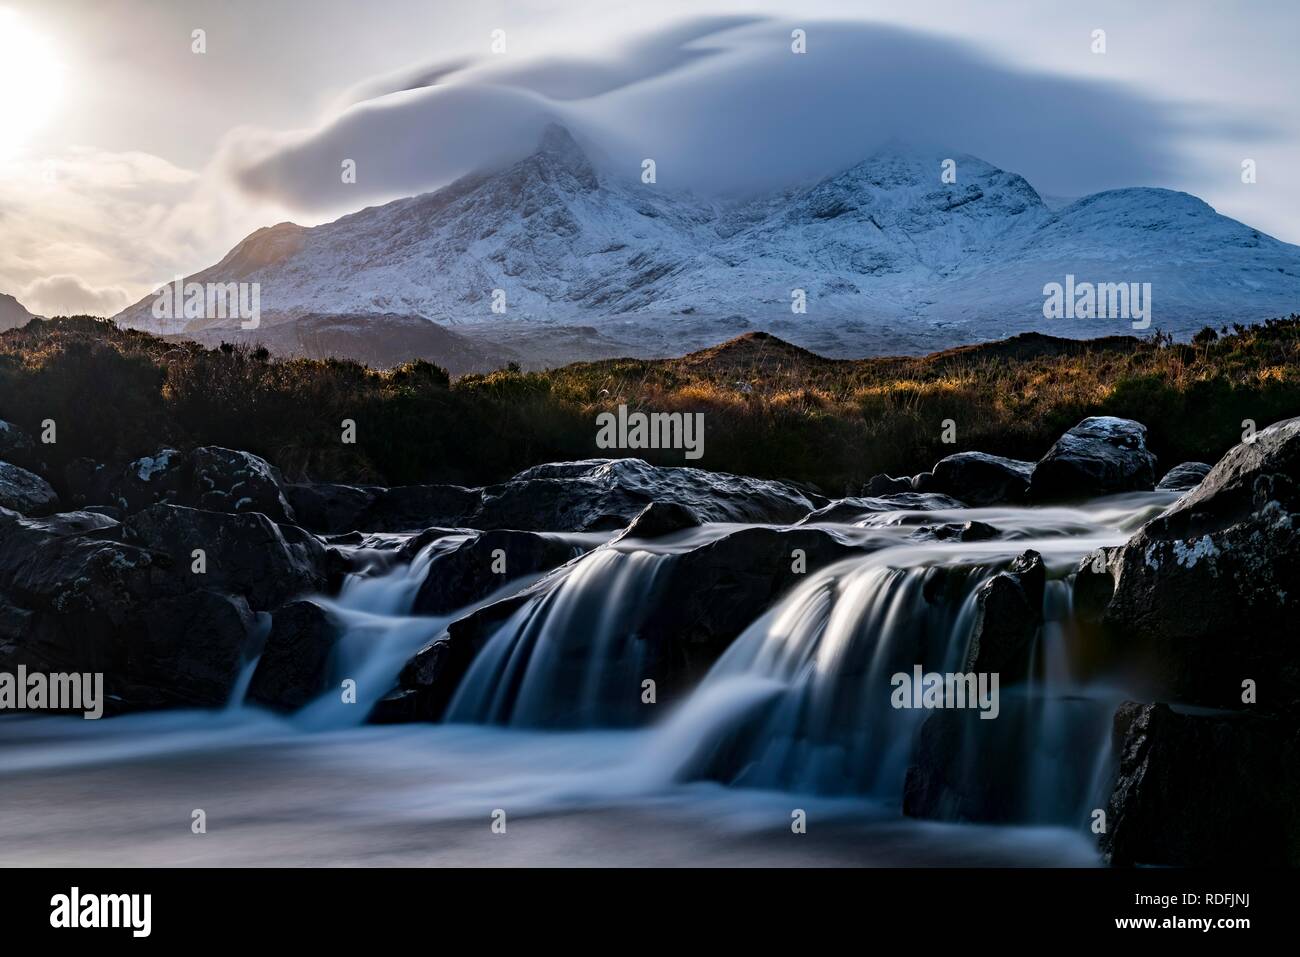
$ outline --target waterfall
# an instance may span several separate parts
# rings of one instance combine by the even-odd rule
[[[899,793],[915,731],[927,712],[891,707],[891,676],[920,664],[927,671],[958,671],[966,652],[973,617],[975,590],[993,572],[986,568],[891,567],[889,552],[833,566],[815,574],[768,615],[751,625],[718,661],[675,722],[694,727],[695,741],[674,755],[664,755],[675,778],[708,777],[743,786],[827,793]],[[940,576],[951,577],[956,598],[930,592]],[[750,703],[742,720],[737,720],[738,701]]]
[[[499,628],[476,657],[449,706],[445,720],[452,722],[500,723],[527,726],[605,726],[635,724],[650,653],[649,644],[639,638],[641,626],[659,598],[662,575],[673,556],[642,551],[624,552],[606,547],[583,557],[555,588],[529,601]]]

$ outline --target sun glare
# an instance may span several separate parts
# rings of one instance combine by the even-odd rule
[[[0,7],[0,159],[23,146],[49,118],[59,98],[62,84],[62,66],[56,58],[53,46],[46,38],[32,28],[13,10]]]

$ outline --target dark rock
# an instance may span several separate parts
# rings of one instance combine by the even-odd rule
[[[1076,568],[1072,588],[1072,602],[1075,615],[1086,621],[1096,622],[1102,619],[1114,593],[1115,571],[1121,549],[1117,547],[1104,547],[1095,550],[1083,558]]]
[[[1212,468],[1209,464],[1198,462],[1187,462],[1179,465],[1170,470],[1156,485],[1156,490],[1169,491],[1185,491],[1195,488],[1202,481]]]
[[[275,522],[292,523],[295,515],[280,488],[276,470],[263,459],[248,452],[211,446],[198,448],[187,454],[174,449],[164,449],[133,461],[107,483],[109,502],[93,502],[90,496],[97,492],[95,480],[83,485],[81,493],[92,504],[112,504],[129,514],[159,503],[237,514],[262,513]]]
[[[1100,841],[1105,858],[1113,865],[1206,866],[1295,866],[1300,863],[1300,742],[1295,725],[1248,714],[1183,714],[1165,705],[1125,702],[1114,714],[1114,735],[1120,770],[1107,809],[1107,828]]]
[[[1154,680],[1153,695],[1210,706],[1241,707],[1242,681],[1256,681],[1261,709],[1300,708],[1300,658],[1295,651],[1295,623],[1300,617],[1300,421],[1299,417],[1271,426],[1229,451],[1198,486],[1145,526],[1123,548],[1116,563],[1115,592],[1104,617],[1129,665]]]
[[[1033,463],[993,455],[975,451],[968,451],[948,456],[936,463],[933,470],[932,490],[947,494],[976,507],[1005,503],[1018,503],[1023,501],[1035,467]]]
[[[995,575],[977,590],[976,615],[963,671],[998,673],[1002,687],[1026,679],[1033,643],[1041,624],[1046,571],[1040,555],[1032,550],[1028,550],[1013,562],[1007,571]]]
[[[820,504],[790,484],[691,468],[652,466],[639,459],[593,460],[539,466],[521,473],[504,484],[484,488],[479,509],[461,524],[484,529],[509,528],[538,531],[582,531],[624,529],[649,503],[676,504],[688,509],[699,522],[737,522],[784,524],[795,521]]]
[[[394,690],[376,702],[366,721],[373,724],[392,724],[413,722],[424,720],[420,709],[421,705],[419,692],[408,690]]]
[[[906,477],[896,478],[881,473],[872,477],[863,488],[863,496],[874,497],[902,492],[909,492],[913,490],[911,479]]]
[[[126,520],[127,540],[159,556],[179,579],[244,596],[255,610],[269,610],[298,595],[322,590],[328,582],[325,548],[303,532],[286,526],[287,533],[259,512],[232,514],[160,504],[142,510]],[[206,572],[201,575],[192,572],[195,549],[205,552]]]
[[[293,511],[282,493],[276,473],[264,459],[247,452],[212,446],[196,448],[191,455],[193,505],[198,508],[231,513],[262,513],[276,523],[293,523],[295,519]]]
[[[912,759],[904,780],[903,813],[909,817],[984,823],[1073,822],[1080,830],[1089,823],[1086,804],[1097,786],[1094,778],[1097,750],[1109,732],[1111,714],[1105,702],[1087,697],[1061,697],[1049,702],[1000,693],[1000,708],[996,719],[980,718],[980,710],[969,708],[936,710],[927,717],[916,734]],[[1045,753],[1042,742],[1043,707],[1051,707],[1066,734],[1052,739]],[[1049,780],[1035,782],[1029,770],[1042,761],[1052,761],[1054,772]]]
[[[800,520],[796,525],[833,524],[852,524],[874,514],[898,511],[914,511],[918,512],[963,509],[964,504],[943,494],[906,492],[877,497],[852,497],[833,501],[810,513]]]
[[[298,521],[303,527],[322,534],[336,534],[360,530],[362,517],[375,501],[380,489],[327,483],[287,484],[283,491]]]
[[[449,613],[487,597],[513,579],[553,569],[576,557],[581,551],[558,537],[528,532],[494,530],[477,534],[452,548],[434,555],[414,601],[413,610],[416,614],[440,615]]]
[[[1156,458],[1146,447],[1146,427],[1137,421],[1108,416],[1086,418],[1064,434],[1033,468],[1028,495],[1034,501],[1054,501],[1080,499],[1137,490],[1154,489]]]
[[[941,491],[937,488],[933,472],[923,472],[913,476],[910,483],[912,491],[920,493],[937,493]]]
[[[329,684],[329,664],[339,637],[339,627],[320,606],[310,601],[294,601],[273,612],[271,629],[248,690],[248,701],[285,712],[297,710],[324,692]]]
[[[0,420],[0,461],[13,463],[24,468],[36,467],[36,446],[30,435],[13,423]]]
[[[981,521],[968,521],[964,523],[948,523],[940,525],[918,527],[913,533],[914,538],[937,541],[952,541],[969,542],[996,539],[1001,533],[993,526]]]
[[[63,470],[61,487],[65,493],[63,497],[66,505],[79,508],[85,508],[93,505],[99,507],[116,507],[116,500],[110,490],[114,476],[112,471],[104,465],[88,458],[78,458],[67,464]]]
[[[121,633],[126,656],[119,673],[124,696],[135,706],[182,706],[215,707],[227,704],[241,669],[245,650],[256,633],[256,620],[243,598],[200,590],[185,594],[152,600]]]
[[[677,503],[656,503],[645,506],[623,533],[623,538],[652,539],[663,537],[690,528],[698,527],[700,523],[694,514],[687,508]]]
[[[57,509],[58,497],[54,490],[46,480],[35,474],[8,462],[0,461],[0,508],[10,509],[26,515],[45,515]]]
[[[359,516],[354,527],[373,532],[391,532],[414,531],[436,526],[457,526],[474,525],[468,519],[480,502],[480,490],[451,485],[417,485],[374,490],[375,500]]]

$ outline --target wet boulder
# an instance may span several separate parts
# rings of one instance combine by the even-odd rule
[[[920,540],[969,542],[989,540],[1000,537],[1000,532],[993,526],[984,522],[971,520],[963,523],[950,523],[920,526],[913,532],[912,537]]]
[[[355,531],[380,529],[363,529],[361,518],[371,506],[381,489],[330,483],[286,484],[284,491],[298,523],[304,527],[320,534],[335,535]]]
[[[892,477],[886,474],[877,474],[870,479],[863,488],[863,495],[870,497],[880,496],[902,492],[909,492],[913,490],[911,477]]]
[[[295,596],[323,590],[329,582],[326,549],[309,535],[287,525],[283,530],[262,513],[231,514],[157,503],[129,517],[124,524],[127,542],[148,550],[179,580],[193,587],[206,587],[244,596],[255,610],[268,610]]]
[[[1211,465],[1199,462],[1186,462],[1174,467],[1156,484],[1156,491],[1187,491],[1196,487],[1212,469]]]
[[[329,664],[340,635],[340,629],[331,616],[315,602],[292,601],[273,612],[271,628],[248,690],[247,701],[284,712],[297,711],[325,691],[329,683]]]
[[[1042,614],[1046,572],[1041,556],[1036,551],[1027,550],[1012,562],[1007,571],[996,574],[980,587],[976,596],[976,614],[963,670],[969,672],[998,673],[1003,687],[1023,680],[1027,677],[1033,643],[1043,622]]]
[[[262,513],[274,522],[293,523],[296,517],[281,490],[278,476],[266,460],[247,452],[210,446],[195,449],[191,456],[192,473],[191,484],[192,504],[197,508],[230,513]]]
[[[272,466],[263,459],[248,452],[211,446],[198,448],[187,454],[175,449],[164,448],[130,462],[117,476],[108,482],[108,502],[88,502],[92,504],[113,504],[129,514],[158,503],[179,505],[211,511],[241,514],[259,512],[276,522],[291,523],[295,521],[293,511],[281,489],[279,477]]]
[[[1035,467],[1034,463],[973,451],[969,451],[948,456],[936,463],[927,489],[947,494],[976,507],[1005,503],[1018,503],[1024,500]]]
[[[804,516],[795,525],[839,524],[853,524],[876,514],[901,511],[912,512],[955,510],[965,508],[964,504],[946,495],[936,493],[900,492],[885,496],[869,497],[849,497],[830,502]]]
[[[527,532],[494,530],[476,534],[434,555],[430,560],[422,583],[414,601],[413,610],[415,614],[444,615],[488,597],[511,581],[526,575],[533,575],[554,569],[580,554],[581,550],[556,536]]]
[[[1154,695],[1211,706],[1240,707],[1246,681],[1255,682],[1260,709],[1300,709],[1300,659],[1293,636],[1300,613],[1300,417],[1272,425],[1229,451],[1199,485],[1140,530],[1123,548],[1114,567],[1114,592],[1104,619],[1116,636],[1116,646],[1135,670],[1154,679]]]
[[[622,537],[649,540],[659,538],[701,525],[698,518],[686,507],[674,502],[664,503],[652,502],[639,513],[624,531]]]
[[[483,529],[509,528],[534,531],[586,531],[623,529],[651,502],[676,504],[688,509],[699,522],[792,523],[825,502],[788,483],[683,467],[656,467],[638,459],[595,459],[539,466],[522,472],[503,484],[483,488],[480,507],[461,524]]]
[[[53,488],[44,478],[8,462],[0,461],[0,507],[8,509],[27,515],[44,515],[56,510],[58,503],[58,497]]]
[[[1154,488],[1156,459],[1146,446],[1146,426],[1133,420],[1109,416],[1098,416],[1085,419],[1065,433],[1033,468],[1028,491],[1029,498],[1036,501],[1065,501]]]
[[[374,490],[374,501],[356,518],[354,527],[367,531],[383,532],[415,531],[434,526],[479,526],[470,521],[470,517],[480,505],[481,490],[452,485],[416,485]]]
[[[1251,714],[1181,714],[1165,704],[1122,704],[1114,716],[1114,747],[1119,756],[1118,775],[1107,806],[1107,828],[1099,840],[1105,859],[1114,866],[1295,866],[1300,863],[1300,732],[1296,724]]]
[[[123,659],[111,683],[132,707],[188,706],[193,707],[219,707],[227,703],[241,671],[245,653],[257,632],[256,619],[244,598],[200,589],[185,594],[156,598],[144,606],[120,632]]]

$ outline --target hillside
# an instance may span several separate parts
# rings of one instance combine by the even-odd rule
[[[1300,315],[1255,326],[1202,332],[1193,343],[1171,343],[1165,336],[1077,341],[1032,334],[923,356],[840,360],[825,358],[766,334],[749,334],[673,360],[611,359],[537,372],[502,370],[451,377],[426,361],[380,370],[338,359],[275,359],[264,350],[171,341],[90,318],[42,320],[0,334],[0,416],[38,435],[46,418],[58,422],[58,442],[40,453],[62,469],[129,460],[168,445],[224,444],[264,455],[291,475],[345,481],[491,483],[538,463],[609,455],[595,447],[596,415],[624,404],[633,409],[704,413],[707,442],[701,468],[814,483],[829,493],[855,492],[874,473],[909,469],[953,451],[941,441],[944,420],[953,420],[961,447],[1036,460],[1062,431],[1090,414],[1137,417],[1150,427],[1150,444],[1164,463],[1215,460],[1241,437],[1244,418],[1261,424],[1300,414]],[[679,450],[626,452],[665,465],[686,465]],[[356,444],[340,441],[343,419],[357,422]]]

